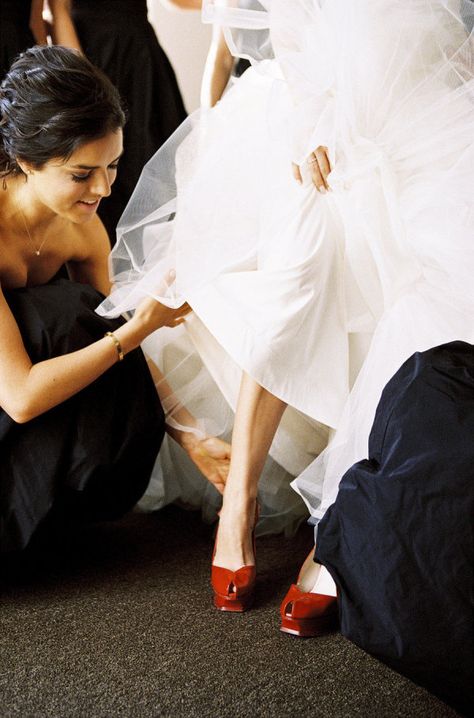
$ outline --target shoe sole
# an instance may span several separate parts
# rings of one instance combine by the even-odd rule
[[[224,597],[214,596],[213,602],[215,607],[219,610],[225,612],[243,612],[250,608],[252,604],[252,599],[250,598],[246,600],[228,600]]]
[[[280,630],[281,632],[299,637],[318,637],[337,630],[339,626],[338,618],[335,615],[334,617],[318,619],[302,619],[298,620],[287,618],[282,619]]]

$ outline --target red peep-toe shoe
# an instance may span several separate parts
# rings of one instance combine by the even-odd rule
[[[213,601],[216,608],[222,611],[235,612],[242,612],[250,608],[253,601],[256,578],[256,569],[255,565],[246,565],[235,571],[230,570],[223,567],[212,565],[211,570],[211,583],[214,594]],[[258,505],[255,514],[254,526],[252,532],[252,539],[254,555],[256,557],[255,529],[258,519]],[[213,554],[213,559],[216,551],[217,536],[216,532],[216,537]]]
[[[312,553],[302,566],[297,584],[291,585],[280,607],[281,621],[280,631],[301,637],[316,637],[337,629],[339,622],[337,598],[333,596],[307,591],[300,580],[308,560],[312,560]]]

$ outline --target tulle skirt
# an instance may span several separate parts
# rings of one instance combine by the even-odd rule
[[[171,305],[188,300],[195,312],[184,329],[189,346],[166,371],[172,382],[176,367],[183,376],[173,384],[178,394],[185,384],[189,398],[214,397],[201,405],[203,415],[216,431],[229,431],[231,415],[224,422],[213,404],[223,399],[234,410],[242,370],[289,405],[269,454],[286,475],[268,514],[288,501],[287,482],[291,476],[316,522],[335,498],[341,476],[351,464],[367,455],[367,439],[384,384],[413,352],[456,339],[474,341],[473,309],[474,227],[471,192],[474,170],[474,84],[472,80],[472,45],[459,2],[431,0],[386,3],[379,0],[285,2],[275,0],[257,14],[258,33],[267,16],[276,59],[261,61],[248,70],[212,111],[190,118],[146,167],[121,223],[112,262],[116,290],[101,310],[113,314],[133,308],[143,295],[152,295]],[[318,145],[327,145],[332,165],[329,194],[318,194],[312,184],[306,159]],[[181,339],[170,333],[152,341],[157,359],[172,355]],[[238,15],[207,2],[206,11],[231,24]],[[300,163],[304,173],[301,187],[292,178],[291,161]],[[246,10],[245,22],[250,28],[252,10]]]

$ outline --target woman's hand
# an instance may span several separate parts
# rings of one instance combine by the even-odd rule
[[[194,434],[188,433],[186,438],[180,443],[196,466],[208,481],[213,484],[218,491],[223,494],[229,470],[231,453],[231,446],[226,442],[216,437],[208,437],[201,439],[197,439]]]
[[[191,307],[186,303],[177,308],[170,308],[151,297],[147,297],[140,302],[135,311],[133,317],[113,332],[120,343],[124,354],[126,354],[136,348],[151,334],[158,329],[164,327],[175,327],[182,323],[188,313],[192,311]]]
[[[186,303],[177,308],[170,308],[158,301],[150,297],[142,300],[137,307],[134,315],[130,322],[140,326],[146,332],[145,336],[162,327],[175,327],[183,322],[187,314],[191,312],[192,308]]]
[[[147,362],[161,400],[164,406],[172,407],[167,418],[166,430],[170,437],[182,447],[206,479],[222,494],[224,489],[229,471],[231,451],[231,447],[227,442],[212,436],[202,436],[198,421],[180,401],[159,368],[148,356]]]
[[[317,190],[322,193],[326,193],[330,189],[327,180],[328,176],[331,171],[330,162],[328,156],[328,148],[320,145],[310,156],[307,161],[310,170],[312,181]],[[300,168],[297,164],[293,163],[293,175],[297,182],[302,184],[302,176]]]

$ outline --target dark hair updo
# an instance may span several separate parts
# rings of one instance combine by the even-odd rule
[[[59,46],[39,46],[26,50],[14,63],[0,86],[0,176],[22,173],[16,158],[26,161],[38,170],[52,158],[62,158],[66,161],[79,146],[104,136],[123,127],[126,119],[118,91],[103,73],[76,51]]]

